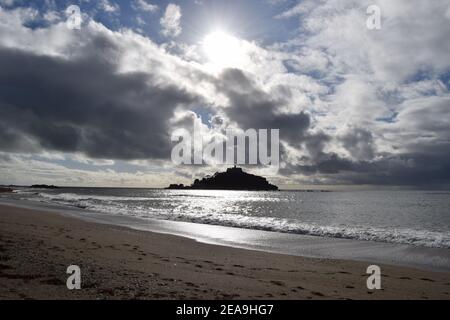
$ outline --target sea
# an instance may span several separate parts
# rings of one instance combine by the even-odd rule
[[[314,236],[335,239],[350,239],[383,243],[391,243],[422,247],[450,249],[450,192],[424,191],[345,191],[323,192],[286,191],[270,192],[179,190],[100,188],[74,188],[40,189],[20,188],[12,194],[0,194],[0,198],[12,200],[23,200],[77,209],[108,217],[133,217],[144,224],[148,221],[178,221],[198,224],[231,227],[250,230],[271,231],[281,233]]]

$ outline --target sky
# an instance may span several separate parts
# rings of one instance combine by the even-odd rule
[[[205,143],[229,129],[280,129],[281,170],[274,174],[262,166],[246,168],[251,172],[264,175],[282,188],[387,188],[450,189],[450,2],[446,0],[425,1],[421,0],[253,0],[239,1],[187,0],[181,1],[123,0],[0,0],[0,184],[24,185],[42,183],[70,186],[165,187],[172,183],[190,183],[194,179],[225,168],[218,166],[177,166],[171,160],[173,130],[199,125]],[[371,17],[366,10],[371,4],[381,9],[381,29],[367,28],[367,20]],[[68,28],[72,16],[65,11],[71,4],[79,7],[82,20],[78,28]]]

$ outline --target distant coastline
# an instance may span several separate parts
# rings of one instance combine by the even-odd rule
[[[173,184],[174,188],[166,187],[122,187],[118,186],[110,187],[100,186],[96,187],[88,186],[63,186],[45,185],[0,185],[0,189],[5,190],[2,192],[12,192],[18,189],[87,189],[85,188],[94,189],[134,189],[138,190],[142,189],[155,190],[198,190],[200,189],[195,189],[190,186],[186,186],[182,184]],[[315,189],[280,189],[280,188],[276,191],[283,192],[294,192],[317,193],[326,193],[335,192],[335,190]],[[252,191],[250,190],[242,190],[245,191]]]
[[[59,189],[59,187],[54,185],[38,184],[37,185],[33,185],[29,188],[38,189]]]

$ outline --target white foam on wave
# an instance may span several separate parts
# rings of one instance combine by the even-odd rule
[[[216,224],[226,226],[261,230],[288,233],[326,237],[394,243],[439,248],[450,248],[450,234],[425,230],[417,230],[405,228],[380,228],[360,226],[325,226],[313,224],[302,223],[295,220],[266,217],[254,217],[232,214],[228,214],[210,215],[202,217],[191,215],[182,215],[178,214],[174,220],[189,222],[208,224]]]
[[[450,233],[404,228],[398,228],[338,225],[324,225],[309,223],[303,223],[299,220],[270,217],[257,217],[230,212],[224,208],[222,212],[208,213],[200,208],[179,205],[170,208],[166,205],[155,206],[145,203],[149,201],[163,201],[170,204],[173,198],[155,195],[155,197],[126,197],[116,196],[84,195],[69,193],[54,194],[46,193],[39,193],[40,200],[46,202],[77,207],[107,214],[139,217],[145,219],[158,219],[218,225],[242,228],[327,237],[363,240],[414,245],[419,246],[442,248],[450,248]]]
[[[116,202],[123,201],[147,201],[158,200],[162,201],[163,200],[171,200],[167,198],[157,197],[134,197],[112,196],[90,195],[84,195],[69,193],[53,194],[43,193],[38,194],[43,198],[55,201],[65,201],[69,202],[84,201],[112,201],[110,202],[118,201]]]

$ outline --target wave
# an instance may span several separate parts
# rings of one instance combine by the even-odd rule
[[[269,231],[326,237],[394,243],[437,248],[450,248],[450,234],[441,232],[435,232],[427,230],[419,230],[404,228],[379,228],[363,226],[325,226],[316,224],[302,223],[297,220],[268,217],[255,217],[229,213],[220,213],[208,214],[192,210],[169,210],[165,207],[159,208],[135,204],[131,202],[163,200],[168,201],[172,198],[148,197],[142,197],[90,196],[67,193],[56,195],[41,193],[40,196],[44,202],[51,202],[90,210],[102,213],[137,217],[145,219],[157,219],[188,222]]]
[[[185,194],[171,193],[158,196],[138,197],[134,196],[130,197],[118,196],[87,195],[71,193],[63,193],[57,194],[45,193],[41,192],[41,193],[29,191],[21,191],[20,194],[37,194],[43,198],[52,200],[57,201],[67,201],[88,200],[111,201],[153,201],[151,200],[170,201],[179,198],[212,199],[216,199],[219,197],[212,195]],[[244,201],[253,202],[260,201],[269,202],[276,202],[280,199],[272,199],[257,197],[250,197],[246,196]],[[221,198],[229,200],[236,199],[242,199],[242,196],[222,196]]]
[[[212,214],[194,206],[185,205],[184,200],[179,204],[174,204],[174,195],[155,193],[154,196],[142,197],[83,195],[71,193],[52,194],[43,192],[39,193],[25,193],[25,197],[34,197],[43,202],[76,207],[106,214],[132,216],[144,219],[156,219],[178,221],[225,226],[250,229],[307,235],[335,238],[362,240],[440,248],[450,249],[450,233],[406,228],[375,227],[340,225],[323,225],[311,223],[304,223],[298,220],[270,217],[259,217],[227,212],[226,210]]]
[[[173,220],[197,223],[210,224],[267,231],[326,237],[391,243],[404,244],[436,248],[450,248],[450,234],[425,230],[419,230],[404,228],[397,228],[393,229],[356,226],[323,226],[314,224],[302,223],[295,220],[263,217],[251,217],[240,215],[224,214],[205,217],[199,217],[183,215],[179,215]]]
[[[51,200],[56,201],[65,201],[69,202],[84,201],[139,201],[162,200],[171,200],[163,197],[134,197],[112,196],[90,195],[82,195],[70,193],[53,194],[43,193],[38,193],[42,198]]]

